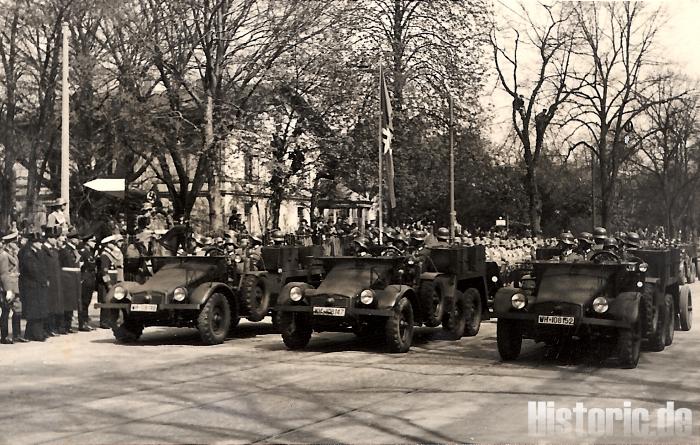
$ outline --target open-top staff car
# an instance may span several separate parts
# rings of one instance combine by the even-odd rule
[[[321,258],[327,274],[318,287],[302,282],[293,282],[286,284],[280,293],[276,310],[278,314],[278,325],[284,342],[289,349],[304,348],[308,343],[313,331],[353,332],[360,336],[382,334],[390,352],[406,352],[411,348],[414,327],[422,325],[435,326],[443,321],[456,337],[461,337],[466,329],[471,326],[473,311],[472,300],[455,287],[455,281],[451,278],[446,280],[442,298],[434,298],[434,293],[420,292],[416,284],[416,263],[405,256],[386,256],[382,257],[362,256],[358,257],[327,257]],[[433,272],[432,278],[437,278],[441,274]],[[482,298],[477,290],[475,298]],[[443,309],[436,308],[443,304]]]
[[[315,283],[319,282],[324,271],[322,265],[313,258],[321,254],[321,246],[281,246],[265,246],[261,248],[261,254],[257,262],[256,270],[244,266],[244,270],[240,274],[240,280],[239,289],[241,297],[241,315],[252,321],[261,321],[274,308],[281,290],[286,283],[299,281]]]
[[[520,288],[504,288],[499,291],[494,302],[494,314],[498,318],[497,333],[498,350],[504,361],[518,358],[523,337],[550,344],[558,344],[561,340],[573,337],[616,344],[621,364],[625,367],[636,367],[639,359],[642,341],[646,339],[649,349],[659,351],[673,341],[674,317],[684,317],[677,310],[682,303],[682,297],[690,301],[689,289],[671,275],[672,260],[670,251],[635,251],[626,260],[608,251],[600,251],[593,254],[588,261],[573,262],[551,261],[533,261],[531,275],[524,277]]]
[[[119,309],[123,315],[123,324],[113,329],[116,340],[120,342],[132,342],[138,340],[146,326],[156,326],[194,327],[198,329],[202,340],[206,344],[218,344],[223,342],[228,334],[239,322],[239,300],[236,292],[228,283],[230,269],[226,257],[214,256],[176,256],[172,257],[151,257],[154,275],[142,284],[132,281],[121,282],[112,287],[107,296],[107,303],[97,303],[96,308]]]

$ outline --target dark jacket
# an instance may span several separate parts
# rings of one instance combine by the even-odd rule
[[[63,300],[63,310],[67,312],[78,309],[78,303],[81,290],[80,252],[76,249],[68,244],[59,251],[59,257],[61,268],[61,281]]]
[[[49,313],[57,315],[64,313],[63,296],[61,281],[61,268],[59,256],[59,251],[55,248],[44,245],[43,249],[45,266],[45,275],[48,279],[49,283],[48,288],[48,301]]]
[[[48,285],[49,283],[47,278],[44,258],[44,254],[42,250],[36,251],[28,245],[21,248],[18,255],[19,263],[19,287],[23,308],[23,314],[28,319],[38,319],[45,318],[49,315],[47,299]]]

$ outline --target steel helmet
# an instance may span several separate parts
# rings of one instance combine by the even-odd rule
[[[559,237],[559,242],[569,245],[574,245],[575,243],[575,239],[573,235],[570,231],[565,231],[567,232],[562,232]]]
[[[606,237],[603,243],[603,248],[606,250],[615,249],[619,247],[617,239],[613,237]]]
[[[589,244],[590,245],[594,243],[593,235],[591,233],[587,232],[582,232],[579,234],[578,241],[581,242],[585,242]]]
[[[357,237],[357,238],[353,240],[353,242],[355,245],[360,247],[366,250],[368,247],[369,241],[364,237]]]
[[[440,227],[437,231],[437,232],[436,236],[439,241],[446,241],[449,239],[450,233],[449,229],[448,229],[444,227]]]
[[[639,234],[635,232],[629,232],[627,235],[625,242],[626,246],[634,248],[640,248],[641,242],[641,240]]]
[[[601,227],[596,227],[593,232],[593,236],[595,241],[599,244],[603,244],[605,240],[607,237],[607,232],[605,228]]]
[[[271,236],[271,240],[274,242],[284,242],[285,238],[285,236],[283,232],[279,229],[276,229],[272,231]]]

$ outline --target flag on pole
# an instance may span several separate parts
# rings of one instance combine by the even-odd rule
[[[383,154],[386,163],[387,179],[387,189],[391,208],[396,208],[396,200],[394,186],[394,170],[392,148],[391,144],[393,136],[392,109],[386,81],[382,72],[380,80],[381,84],[380,88],[381,92],[380,96],[382,120],[381,133],[382,138]]]

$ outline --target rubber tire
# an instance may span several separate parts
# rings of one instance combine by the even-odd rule
[[[505,319],[498,318],[497,323],[497,343],[499,355],[503,361],[508,361],[517,359],[520,354],[522,343],[522,330],[517,320]]]
[[[688,282],[691,283],[695,283],[697,278],[696,269],[695,263],[691,260],[689,267],[689,277]]]
[[[241,319],[239,313],[239,308],[240,304],[238,299],[234,299],[232,300],[228,300],[229,304],[230,319],[229,330],[229,334],[233,333],[239,324]]]
[[[632,326],[631,328],[624,328],[619,330],[618,341],[618,355],[622,368],[629,369],[635,368],[637,367],[641,351],[642,332],[639,318]]]
[[[136,342],[141,337],[144,328],[143,324],[134,321],[130,319],[126,319],[121,325],[112,329],[114,337],[118,343],[124,343],[122,344],[132,343]]]
[[[247,319],[253,322],[258,322],[268,315],[271,296],[264,287],[257,276],[252,275],[248,275],[243,278],[240,291],[241,295],[241,302]]]
[[[420,286],[419,293],[421,302],[426,302],[426,312],[427,318],[424,324],[429,327],[435,327],[440,326],[444,311],[444,301],[438,283],[434,281],[423,281]]]
[[[410,301],[405,297],[401,297],[394,306],[393,313],[386,321],[384,330],[385,340],[389,352],[396,353],[405,353],[410,349],[412,342],[414,330],[414,318],[413,309]]]
[[[214,293],[208,299],[200,311],[197,320],[197,327],[203,343],[210,345],[221,344],[226,338],[230,329],[231,319],[231,313],[229,303],[225,296],[219,293]],[[219,327],[215,329],[215,323],[217,323],[217,318],[220,318]]]
[[[655,326],[654,324],[655,320],[654,317],[656,309],[654,305],[654,295],[655,287],[650,284],[645,284],[643,290],[641,298],[642,298],[641,315],[642,313],[642,332],[644,336],[649,337],[654,333]]]
[[[277,324],[284,343],[288,349],[293,350],[304,349],[308,344],[312,334],[311,316],[309,313],[297,312],[278,312]]]
[[[679,290],[679,308],[680,318],[679,322],[680,330],[685,331],[689,331],[692,327],[692,295],[689,288],[686,286],[681,286]]]
[[[669,322],[670,318],[666,311],[665,305],[662,305],[655,308],[656,313],[654,330],[647,337],[647,346],[649,351],[660,352],[664,350],[665,348],[667,328],[666,323]]]
[[[666,294],[664,304],[665,302],[665,309],[667,314],[668,322],[666,328],[666,332],[665,345],[669,346],[673,343],[675,330],[675,310],[674,305],[673,298],[670,294]]]
[[[482,302],[480,293],[475,288],[470,288],[465,291],[466,298],[470,299],[472,303],[472,312],[470,316],[467,315],[464,336],[476,336],[479,332],[482,319]]]
[[[451,339],[457,340],[463,337],[465,334],[467,323],[467,318],[470,317],[473,312],[473,304],[470,298],[461,292],[456,290],[451,311],[445,313],[443,316],[442,326],[444,330],[448,332]]]

